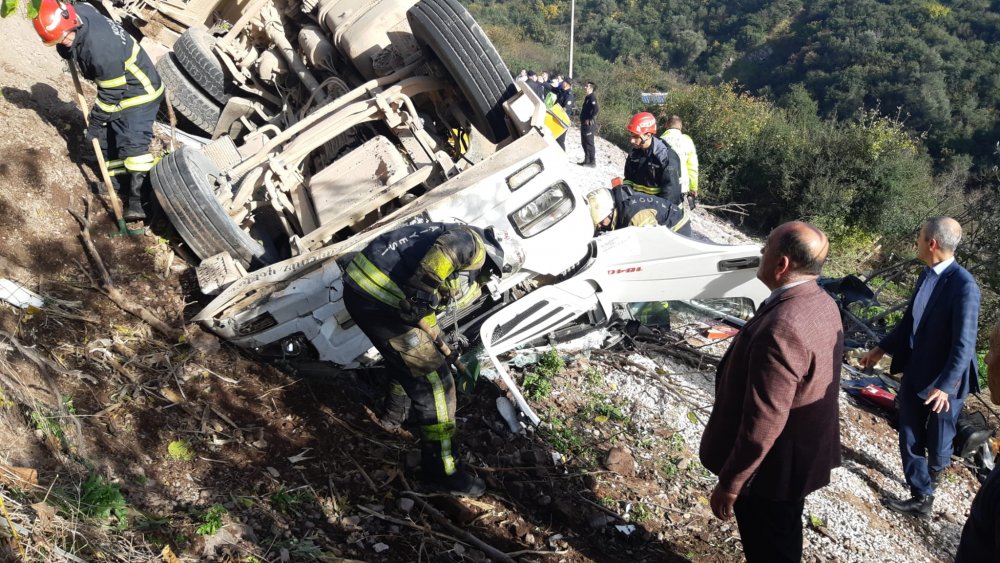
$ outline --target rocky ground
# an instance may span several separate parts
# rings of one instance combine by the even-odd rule
[[[186,323],[203,303],[169,228],[161,223],[141,237],[108,238],[111,222],[101,202],[91,198],[91,236],[109,272],[111,291],[82,249],[79,226],[66,210],[85,211],[88,172],[78,164],[83,119],[75,103],[71,81],[54,52],[41,47],[27,22],[14,18],[0,21],[8,53],[0,65],[0,274],[48,298],[43,308],[22,310],[0,303],[0,494],[10,520],[0,520],[0,560],[57,561],[485,561],[740,561],[741,552],[735,523],[715,520],[706,504],[715,479],[697,463],[697,445],[712,404],[713,361],[726,345],[703,340],[708,324],[677,311],[673,333],[642,338],[610,350],[526,351],[510,359],[519,377],[549,382],[532,388],[532,401],[546,422],[538,431],[511,435],[493,407],[499,391],[486,381],[461,399],[459,414],[468,462],[489,484],[487,496],[472,502],[421,493],[411,480],[415,441],[407,432],[387,433],[374,424],[370,408],[378,373],[326,373],[322,377],[278,370],[245,356]],[[841,418],[844,460],[831,485],[807,499],[806,559],[813,561],[946,561],[952,557],[977,481],[958,464],[947,472],[932,519],[921,521],[892,514],[878,504],[880,494],[904,495],[894,433],[883,414],[842,395]],[[597,169],[571,167],[583,182],[602,187],[622,169],[623,152],[599,140]],[[750,240],[724,221],[700,208],[693,223],[698,235],[722,244]],[[123,302],[142,305],[168,327],[169,338],[114,303],[115,291]],[[575,129],[566,143],[570,161],[583,160]]]

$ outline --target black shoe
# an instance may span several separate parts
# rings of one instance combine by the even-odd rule
[[[933,487],[937,488],[943,471],[935,471],[931,470],[929,473],[930,480]]]
[[[923,518],[927,517],[931,514],[934,497],[933,495],[915,495],[911,498],[906,500],[899,500],[887,498],[883,499],[885,506],[891,510],[902,513],[917,516]]]
[[[422,472],[419,477],[421,482],[428,487],[437,491],[446,493],[456,496],[473,498],[477,498],[483,495],[486,489],[485,482],[481,479],[459,468],[454,474],[442,476],[431,472]]]

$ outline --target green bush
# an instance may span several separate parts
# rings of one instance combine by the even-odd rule
[[[126,529],[128,523],[126,501],[117,484],[106,483],[102,477],[95,474],[90,474],[82,485],[80,491],[79,509],[85,515],[106,523],[113,517],[116,521],[114,527],[120,530]]]

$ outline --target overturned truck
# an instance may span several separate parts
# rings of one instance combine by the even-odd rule
[[[183,30],[157,64],[188,129],[212,139],[202,147],[187,146],[164,157],[151,173],[155,195],[184,242],[201,261],[197,274],[203,291],[216,296],[196,318],[205,328],[263,357],[302,368],[355,367],[378,362],[377,353],[348,315],[342,301],[342,267],[374,236],[401,225],[432,221],[464,223],[512,231],[526,253],[520,270],[493,280],[478,299],[441,313],[441,324],[482,343],[491,356],[573,326],[600,327],[630,316],[626,303],[670,299],[737,298],[757,304],[768,292],[755,277],[760,247],[712,245],[684,238],[665,228],[628,228],[595,239],[584,190],[568,172],[566,156],[545,127],[545,107],[533,92],[513,80],[492,44],[465,9],[455,0],[253,0],[248,3],[223,2],[199,16],[182,5],[156,3],[157,19],[142,0],[129,8],[147,21],[170,21],[161,30]],[[538,421],[511,384],[513,394],[532,423]]]

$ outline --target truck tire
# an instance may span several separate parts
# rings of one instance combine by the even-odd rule
[[[499,143],[510,135],[502,102],[514,94],[515,89],[511,75],[496,49],[470,14],[457,0],[421,0],[409,10],[408,17],[414,36],[418,41],[430,48],[451,76],[473,111],[471,121],[482,134],[494,143]]]
[[[197,26],[187,29],[177,40],[172,47],[177,62],[186,75],[191,78],[191,82],[199,87],[220,105],[224,106],[230,97],[225,91],[227,77],[222,64],[212,49],[217,39],[209,33],[207,28],[203,26]]]
[[[266,249],[233,222],[214,195],[214,190],[209,178],[221,173],[204,153],[197,149],[185,146],[167,155],[152,169],[151,180],[156,197],[171,223],[194,253],[202,260],[221,252],[227,252],[236,260],[248,268],[261,266]]]
[[[205,94],[195,85],[187,77],[178,65],[174,53],[168,53],[159,59],[155,66],[161,78],[170,92],[170,97],[173,107],[190,122],[200,133],[211,136],[219,120],[221,109],[219,105]]]

